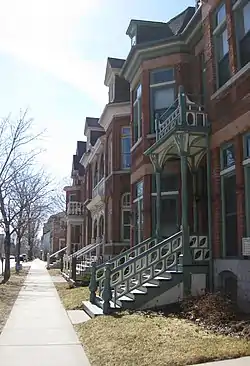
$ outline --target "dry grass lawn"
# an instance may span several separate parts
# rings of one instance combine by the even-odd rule
[[[133,314],[123,313],[115,316],[103,316],[92,319],[85,323],[76,326],[76,329],[89,357],[92,366],[155,366],[172,366],[187,365],[209,361],[232,358],[243,356],[250,355],[250,343],[246,340],[217,335],[205,331],[196,325],[185,320],[157,315]]]
[[[11,276],[9,281],[5,284],[0,284],[0,334],[7,320],[16,299],[23,284],[27,274],[29,270],[29,267],[23,267],[18,276],[13,269],[11,272]]]
[[[54,283],[55,286],[62,302],[66,310],[76,310],[82,308],[82,301],[87,300],[89,300],[89,291],[88,287],[75,287],[77,288],[72,287],[67,283]]]
[[[61,270],[59,269],[52,269],[54,268],[48,270],[48,271],[51,276],[61,276]]]

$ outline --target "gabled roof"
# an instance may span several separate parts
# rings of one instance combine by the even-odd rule
[[[99,124],[99,118],[93,117],[86,117],[85,124],[84,133],[86,136],[87,129],[96,128],[100,129],[101,131],[102,127]]]
[[[188,23],[193,16],[195,12],[195,7],[189,7],[186,9],[181,13],[176,16],[170,20],[167,24],[171,30],[173,34],[173,35],[177,35],[181,33]]]
[[[153,21],[132,19],[129,24],[126,34],[130,36],[133,34],[134,28],[140,25],[151,27],[158,27],[158,28],[162,26],[162,28],[164,31],[164,35],[166,35],[166,29],[169,28],[169,35],[170,37],[174,35],[176,35],[182,32],[182,31],[188,23],[190,19],[191,19],[195,12],[195,7],[188,7],[182,12],[173,18],[166,22]]]
[[[122,68],[123,65],[125,61],[125,59],[115,58],[108,57],[107,63],[108,62],[110,64],[111,68],[113,68],[117,69]]]
[[[125,62],[125,59],[116,58],[108,57],[106,67],[104,82],[104,85],[108,86],[108,81],[110,77],[112,70],[120,70],[123,66]]]
[[[80,159],[83,154],[84,153],[86,152],[86,142],[84,141],[77,141],[77,144],[76,155],[80,157]]]
[[[140,20],[136,21],[134,20],[130,22],[130,27],[133,23],[134,27],[137,21],[137,24],[141,24],[150,25],[152,22],[152,26],[158,25],[159,29],[160,29],[159,25],[162,25],[162,36],[160,31],[159,38],[155,40],[146,41],[142,43],[139,43],[132,47],[125,62],[121,71],[121,75],[124,76],[129,65],[134,56],[139,50],[143,50],[157,45],[166,45],[170,42],[180,40],[186,30],[191,29],[201,21],[201,6],[197,7],[188,7],[182,12],[176,16],[165,23],[159,22],[142,21]],[[165,30],[169,29],[170,35],[166,35],[168,32]],[[166,27],[168,28],[164,27],[164,23]]]
[[[127,35],[131,36],[133,33],[135,27],[139,25],[143,25],[152,27],[155,26],[164,26],[167,24],[163,22],[153,21],[143,20],[135,19],[131,19],[129,25],[127,29],[126,34]]]

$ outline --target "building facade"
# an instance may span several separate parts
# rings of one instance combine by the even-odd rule
[[[189,7],[168,22],[131,20],[126,34],[131,38],[131,49],[126,60],[108,59],[105,82],[109,89],[109,101],[100,118],[90,123],[86,118],[85,133],[87,140],[86,151],[79,160],[84,169],[84,176],[81,182],[83,197],[83,245],[95,241],[101,242],[100,255],[114,256],[129,245],[133,246],[152,236],[162,239],[167,238],[182,229],[184,239],[183,260],[184,282],[190,276],[190,272],[207,275],[203,286],[222,287],[230,291],[244,310],[248,307],[250,299],[250,279],[248,269],[250,265],[250,197],[249,192],[250,168],[250,0],[206,0]],[[131,132],[131,145],[129,151],[126,144],[128,140]],[[122,91],[122,97],[117,101],[118,90]]]

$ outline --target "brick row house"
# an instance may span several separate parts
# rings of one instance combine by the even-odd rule
[[[77,246],[70,244],[69,251],[71,253],[85,246],[95,243],[100,243],[96,250],[96,255],[106,260],[124,250],[130,246],[130,169],[131,161],[130,156],[131,138],[130,115],[130,94],[129,83],[118,75],[125,60],[108,58],[104,83],[109,88],[109,100],[102,113],[100,118],[86,117],[84,133],[87,141],[77,143],[84,148],[73,156],[73,166],[72,173],[73,185],[65,188],[67,200],[68,220],[68,238],[67,243],[72,243],[73,238],[77,242]],[[75,237],[75,227],[77,227],[77,237]]]
[[[131,38],[131,49],[126,60],[108,59],[104,84],[109,88],[109,101],[99,119],[86,119],[85,132],[87,139],[85,146],[86,150],[78,160],[84,171],[77,187],[83,195],[80,199],[82,227],[81,247],[95,241],[101,243],[99,255],[104,256],[104,260],[110,259],[129,246],[134,246],[151,237],[156,237],[160,243],[180,231],[183,239],[183,275],[179,281],[183,285],[180,291],[196,286],[197,291],[207,287],[213,288],[222,287],[237,300],[242,309],[247,310],[250,299],[249,271],[250,265],[250,197],[248,188],[250,177],[250,0],[207,0],[197,2],[169,21],[163,22],[131,20],[126,33]],[[67,187],[68,200],[74,187]]]

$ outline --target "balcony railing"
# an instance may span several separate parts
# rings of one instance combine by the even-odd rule
[[[93,189],[92,194],[92,198],[94,198],[98,195],[102,197],[104,196],[105,191],[104,178],[102,178]]]
[[[84,213],[84,206],[82,202],[81,202],[72,201],[68,203],[67,208],[67,215],[69,215],[82,216]]]
[[[156,139],[158,141],[167,136],[173,133],[178,130],[198,131],[201,132],[206,130],[210,127],[207,119],[207,115],[204,110],[203,106],[195,103],[188,98],[192,98],[192,96],[187,96],[184,92],[183,87],[180,87],[179,90],[178,97],[170,107],[166,109],[166,111],[157,118],[155,119]]]

